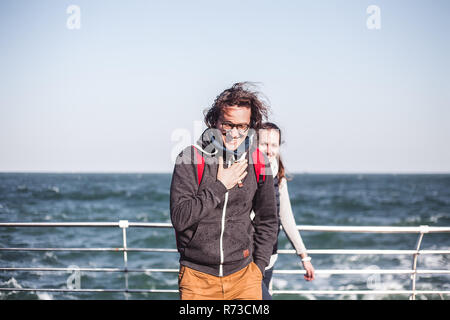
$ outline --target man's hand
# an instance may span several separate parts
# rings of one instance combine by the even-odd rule
[[[242,161],[236,162],[228,168],[223,168],[223,158],[219,156],[219,163],[217,177],[218,180],[221,181],[228,190],[233,188],[236,184],[244,179],[247,174],[248,161],[246,159]]]

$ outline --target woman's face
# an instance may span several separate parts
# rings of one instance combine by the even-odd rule
[[[266,153],[269,159],[273,158],[277,158],[279,157],[280,143],[279,145],[280,138],[279,131],[275,129],[260,129],[259,132],[259,143],[258,147],[262,152]]]

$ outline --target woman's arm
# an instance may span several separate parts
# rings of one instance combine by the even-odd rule
[[[302,258],[302,263],[305,270],[306,270],[306,274],[304,276],[304,280],[311,281],[315,279],[315,272],[314,268],[309,260],[303,260],[304,258],[308,257],[307,252],[302,240],[299,232],[296,227],[296,224],[292,210],[289,197],[286,179],[283,178],[280,183],[279,189],[280,195],[280,217],[281,223],[286,234],[288,238],[296,250],[297,254]]]
[[[302,255],[302,258],[307,256],[306,249],[296,225],[295,219],[292,210],[288,192],[287,182],[285,178],[283,178],[280,183],[279,189],[280,199],[280,220],[283,228],[289,240],[295,249],[298,255]]]

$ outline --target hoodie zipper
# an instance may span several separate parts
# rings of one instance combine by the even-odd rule
[[[220,246],[220,257],[219,276],[223,278],[223,267],[224,257],[223,238],[225,226],[226,211],[227,207],[228,199],[229,192],[227,191],[225,194],[224,204],[222,212],[221,225]],[[245,158],[247,152],[244,152],[238,161],[239,161],[243,158]],[[232,166],[231,165],[231,161],[228,161],[228,167]]]
[[[220,245],[220,257],[219,276],[223,278],[223,270],[224,254],[223,241],[223,237],[225,228],[226,208],[227,210],[228,197],[229,193],[228,190],[225,194],[224,204],[222,212],[221,225]],[[232,166],[231,165],[231,161],[228,161],[228,167]]]
[[[223,275],[223,267],[224,257],[223,242],[223,238],[225,226],[225,221],[227,204],[228,200],[228,190],[225,194],[225,198],[224,205],[222,213],[221,226],[220,245],[220,257],[219,276],[222,277]]]

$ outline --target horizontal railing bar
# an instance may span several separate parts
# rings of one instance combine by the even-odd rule
[[[42,288],[0,288],[0,291],[35,291],[58,292],[117,292],[140,293],[178,293],[178,290],[170,289],[113,289],[76,289]]]
[[[95,272],[151,272],[174,273],[178,273],[180,269],[160,269],[154,268],[146,269],[126,268],[128,269],[120,268],[84,268],[82,267],[78,268],[34,267],[0,267],[0,271],[46,271],[65,272],[72,271]],[[450,274],[450,270],[415,270],[417,271],[406,269],[389,269],[385,270],[377,269],[324,269],[320,270],[315,270],[315,274],[410,274],[414,273],[421,274]],[[306,270],[274,270],[273,274],[306,274]]]
[[[343,254],[356,255],[367,254],[380,255],[384,254],[391,255],[398,255],[402,254],[406,255],[419,254],[450,254],[450,250],[418,250],[420,251],[412,250],[382,250],[372,249],[368,250],[354,249],[321,249],[317,250],[308,250],[308,254]],[[0,251],[75,251],[88,252],[92,251],[97,252],[102,251],[121,252],[125,251],[132,252],[166,252],[177,253],[178,249],[162,248],[126,248],[128,249],[120,248],[43,248],[9,247],[7,248],[0,248]],[[297,252],[292,249],[281,249],[276,253],[283,254],[294,254]]]
[[[450,252],[450,250],[419,250],[416,252],[420,255],[421,254],[449,254]]]
[[[41,291],[48,292],[71,292],[75,293],[92,292],[113,292],[144,293],[179,293],[179,291],[174,289],[98,289],[76,289],[42,288],[0,288],[0,291],[26,291],[37,292]],[[383,294],[403,294],[408,295],[413,293],[413,290],[273,290],[272,294],[308,294],[325,295],[329,294],[333,295],[352,294],[370,295]],[[450,294],[450,291],[440,290],[415,290],[415,294]]]
[[[313,294],[320,295],[333,294],[331,295],[337,294],[341,295],[342,294],[359,294],[363,295],[368,294],[368,295],[375,294],[404,294],[408,295],[413,293],[418,294],[450,294],[450,291],[442,291],[420,290],[361,290],[273,290],[272,293],[275,294]]]
[[[450,274],[450,270],[415,270],[417,271],[406,269],[388,269],[384,270],[380,269],[323,269],[321,270],[315,270],[314,274],[376,274],[411,274],[415,273],[420,274]],[[306,270],[274,270],[273,273],[276,274],[306,274]]]
[[[388,250],[370,249],[366,250],[356,249],[319,249],[315,250],[313,249],[311,250],[307,250],[308,254],[350,254],[354,255],[365,254],[375,254],[373,255],[379,254],[398,255],[402,254],[409,255],[418,253],[419,254],[450,254],[450,250],[418,250],[420,251],[412,250]],[[280,249],[276,252],[279,254],[296,254],[296,251],[293,249]]]
[[[160,228],[173,228],[173,225],[170,223],[153,223],[135,222],[129,222],[129,226],[132,227],[141,227]]]
[[[432,227],[428,226],[418,227],[410,227],[382,226],[312,226],[314,225],[308,226],[302,225],[304,226],[297,226],[298,231],[311,231],[334,232],[340,232],[373,233],[423,233],[421,232],[429,233],[433,233],[450,232],[450,227]]]
[[[126,248],[128,249],[120,248],[25,248],[0,248],[0,251],[106,251],[121,252],[125,251],[132,252],[178,252],[177,249],[159,248]]]
[[[120,227],[119,222],[7,222],[5,223],[0,223],[0,227]],[[129,222],[127,227],[139,227],[162,228],[173,228],[172,223],[147,223],[133,222]]]
[[[71,271],[75,271],[96,272],[124,272],[126,271],[122,268],[67,268],[47,267],[0,267],[0,271],[52,271],[59,272],[66,271],[64,272]]]
[[[8,222],[6,223],[0,223],[0,227],[119,227],[119,222]]]
[[[46,271],[65,272],[72,271],[95,272],[159,272],[178,273],[180,269],[156,269],[158,268],[150,269],[146,269],[126,268],[128,269],[120,268],[86,268],[82,267],[76,268],[68,268],[46,267],[0,267],[0,271]]]
[[[301,225],[296,228],[301,231],[341,232],[351,232],[374,233],[431,233],[450,232],[450,227],[439,227],[421,226],[417,227],[377,226],[327,226],[305,225]],[[119,222],[7,222],[5,223],[0,223],[0,227],[120,227]],[[141,227],[164,228],[173,228],[172,223],[155,223],[133,222],[128,222],[128,227]]]

